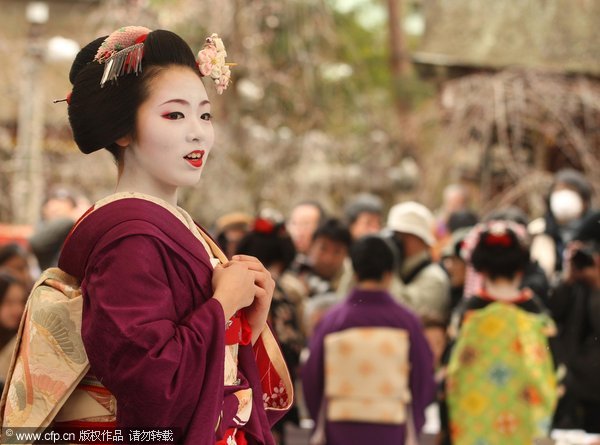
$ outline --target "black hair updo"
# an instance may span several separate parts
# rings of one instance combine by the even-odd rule
[[[117,80],[106,82],[102,88],[100,82],[106,66],[94,60],[97,50],[108,36],[98,38],[87,45],[77,54],[70,71],[69,78],[73,86],[68,111],[69,119],[75,141],[82,152],[88,154],[103,148],[107,149],[118,158],[119,148],[115,141],[125,136],[134,134],[135,130],[137,110],[148,96],[148,83],[165,67],[175,65],[191,67],[200,76],[193,51],[183,39],[174,33],[164,30],[156,30],[149,33],[144,43],[141,74],[132,73],[120,76]]]
[[[513,279],[518,272],[523,272],[530,259],[529,253],[528,249],[513,230],[507,227],[503,233],[498,233],[490,228],[481,232],[479,238],[471,255],[471,261],[473,266],[478,272],[487,274],[493,280],[501,278]]]

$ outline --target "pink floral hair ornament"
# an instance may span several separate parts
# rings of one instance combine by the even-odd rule
[[[209,37],[207,37],[203,47],[198,53],[196,61],[200,72],[202,76],[209,77],[215,82],[218,94],[222,94],[229,84],[231,79],[231,74],[230,67],[236,64],[226,62],[227,53],[224,46],[223,42],[215,32]]]

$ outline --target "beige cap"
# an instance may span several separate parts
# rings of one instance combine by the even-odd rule
[[[225,230],[237,227],[243,228],[247,229],[254,220],[253,216],[244,212],[232,212],[223,215],[217,219],[215,224],[217,231],[221,232]]]
[[[387,222],[387,228],[392,231],[411,234],[416,236],[423,240],[427,245],[432,246],[434,242],[433,232],[434,218],[430,210],[421,204],[411,201],[397,204],[390,209]]]

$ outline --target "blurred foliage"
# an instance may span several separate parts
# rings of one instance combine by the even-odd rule
[[[379,193],[390,203],[397,192],[414,186],[414,178],[406,173],[401,165],[408,147],[415,154],[414,128],[401,124],[394,104],[399,98],[413,106],[425,103],[432,97],[413,75],[395,84],[389,69],[387,24],[366,27],[361,19],[371,6],[367,0],[361,7],[343,12],[332,7],[331,0],[177,0],[102,0],[94,12],[70,20],[79,24],[84,35],[79,38],[81,45],[126,24],[143,24],[151,28],[170,29],[178,33],[197,51],[207,35],[215,31],[225,39],[229,60],[238,64],[233,70],[233,85],[222,97],[212,96],[217,142],[198,188],[182,191],[181,204],[204,221],[211,221],[224,212],[238,210],[253,212],[266,205],[274,206],[285,212],[297,201],[310,197],[322,200],[331,211],[338,211],[352,194],[367,191]],[[72,166],[85,165],[87,159],[79,154],[69,139],[69,149],[52,155],[52,163],[63,166],[44,173],[49,184],[61,181],[52,171],[62,171],[62,182],[73,182],[77,175]],[[81,180],[78,186],[94,200],[112,191],[115,171],[109,156],[100,156],[103,179]],[[206,192],[215,184],[219,193]],[[67,128],[65,116],[57,115]],[[372,0],[383,7],[383,0]],[[210,96],[215,91],[207,84]]]
[[[468,123],[481,121],[483,108],[493,106],[488,96],[479,96],[477,87],[488,80],[477,77],[466,82],[458,97],[473,98],[472,115],[462,120],[448,117],[461,112],[463,102],[457,100],[448,108],[442,92],[449,79],[434,66],[432,80],[421,79],[412,66],[400,77],[394,77],[390,68],[389,31],[385,15],[387,0],[355,0],[355,8],[333,8],[343,0],[103,0],[78,9],[70,7],[57,15],[62,20],[48,26],[48,35],[59,33],[58,29],[72,29],[72,36],[82,44],[126,24],[143,24],[151,28],[170,29],[180,34],[196,52],[208,34],[218,32],[228,48],[228,60],[237,63],[233,70],[233,85],[222,97],[207,83],[218,138],[199,186],[181,192],[181,204],[206,225],[228,211],[241,210],[252,213],[267,205],[286,213],[295,202],[308,198],[321,200],[330,211],[337,212],[351,196],[360,192],[378,193],[388,205],[405,198],[418,199],[433,208],[439,205],[444,184],[467,177],[477,187],[485,166],[480,162],[481,145],[474,151],[471,145],[488,143],[477,135],[490,133]],[[45,111],[47,124],[45,178],[49,187],[61,182],[75,184],[93,200],[112,192],[116,171],[109,155],[100,154],[93,159],[95,176],[80,174],[91,159],[78,153],[67,132],[66,112]],[[0,131],[0,154],[4,160],[12,156],[15,121],[7,123]],[[61,80],[47,90],[53,97],[65,90],[67,66],[55,67],[47,65],[46,76]],[[8,86],[19,83],[13,62],[0,70]],[[22,29],[10,52],[18,59],[26,38]],[[409,52],[416,50],[421,42],[417,36],[403,35]],[[417,0],[397,0],[407,13],[413,13]],[[466,142],[449,131],[457,127],[474,136]],[[10,220],[10,203],[1,202],[0,219]],[[10,96],[16,112],[17,96],[10,86],[4,96]],[[2,171],[13,175],[10,164],[3,162]],[[547,137],[548,132],[538,132],[530,137]],[[10,17],[18,17],[23,13],[15,10]],[[535,147],[549,145],[535,140]],[[58,1],[52,8],[64,7]]]

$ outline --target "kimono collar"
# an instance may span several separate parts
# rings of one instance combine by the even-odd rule
[[[66,241],[59,260],[59,267],[80,280],[83,278],[89,257],[99,243],[106,244],[124,237],[139,234],[150,234],[158,238],[169,239],[173,241],[212,269],[208,255],[206,251],[192,231],[183,214],[177,215],[178,211],[164,201],[155,198],[147,199],[147,195],[131,193],[119,193],[108,197],[100,201],[78,221]]]
[[[378,304],[392,300],[392,298],[387,290],[368,290],[364,289],[354,288],[347,298],[347,302],[353,305],[366,304]]]

